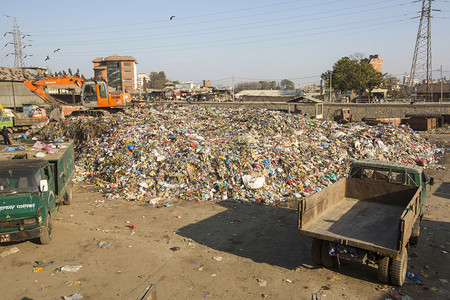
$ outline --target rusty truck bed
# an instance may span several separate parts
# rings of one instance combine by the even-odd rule
[[[344,179],[328,188],[299,202],[299,226],[301,234],[312,237],[335,242],[381,253],[391,255],[397,255],[399,250],[405,245],[411,234],[412,227],[419,213],[420,195],[421,188],[412,186],[394,185],[381,182],[367,181],[359,179]]]

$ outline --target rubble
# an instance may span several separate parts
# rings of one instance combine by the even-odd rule
[[[410,128],[404,125],[382,124],[373,127],[362,123],[339,124],[335,122],[312,119],[299,115],[261,109],[239,108],[209,108],[194,106],[183,107],[173,106],[156,106],[148,108],[138,108],[106,117],[76,117],[31,130],[25,136],[38,140],[59,140],[74,139],[76,146],[76,173],[74,181],[97,185],[107,198],[119,198],[130,201],[144,201],[153,204],[175,199],[198,201],[230,201],[274,204],[304,197],[323,189],[345,175],[350,161],[367,158],[413,163],[418,159],[426,161],[429,167],[437,167],[435,155],[444,151],[433,146]]]

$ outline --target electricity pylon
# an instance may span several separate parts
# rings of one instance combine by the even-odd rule
[[[412,95],[416,92],[414,83],[416,74],[416,71],[420,71],[425,74],[426,94],[426,100],[431,99],[432,68],[431,38],[431,4],[433,0],[422,0],[422,7],[419,25],[414,52],[410,74],[408,88],[410,95]]]

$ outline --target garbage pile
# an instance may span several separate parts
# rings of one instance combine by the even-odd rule
[[[160,200],[181,199],[200,201],[234,201],[273,204],[307,196],[330,185],[347,174],[350,161],[362,158],[370,158],[412,163],[419,159],[434,167],[436,152],[440,151],[406,126],[385,125],[369,126],[362,123],[340,124],[330,121],[315,120],[299,115],[261,109],[237,108],[209,108],[194,106],[183,107],[171,106],[155,106],[150,108],[138,108],[106,118],[78,117],[51,124],[31,134],[46,140],[70,138],[76,140],[76,182],[96,184],[107,197],[157,204]]]

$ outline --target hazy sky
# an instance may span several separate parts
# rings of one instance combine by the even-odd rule
[[[137,59],[139,74],[162,70],[172,80],[201,82],[205,78],[218,85],[230,85],[234,74],[235,81],[274,80],[290,79],[302,87],[308,84],[320,82],[320,74],[331,68],[334,63],[342,57],[360,53],[367,57],[371,54],[379,54],[384,61],[383,71],[400,77],[410,72],[411,64],[420,18],[421,2],[387,0],[383,1],[313,0],[296,1],[242,0],[217,1],[213,0],[167,1],[138,0],[134,1],[101,0],[56,1],[2,0],[0,19],[0,66],[14,67],[14,56],[6,54],[14,51],[13,45],[7,43],[13,40],[12,35],[4,33],[12,30],[15,16],[21,32],[31,35],[22,39],[23,43],[30,45],[24,49],[24,53],[30,55],[25,60],[25,66],[48,67],[52,72],[78,68],[87,77],[93,76],[92,59],[116,54],[132,56]],[[441,64],[444,70],[444,76],[450,77],[450,0],[435,0],[432,8],[442,10],[433,12],[432,35],[433,77],[439,78]],[[50,59],[45,61],[48,54]]]

